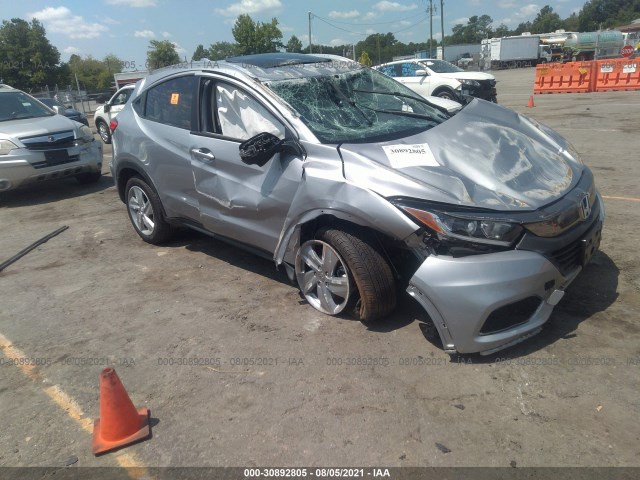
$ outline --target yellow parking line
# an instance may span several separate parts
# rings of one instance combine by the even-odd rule
[[[12,361],[12,363],[16,366],[29,378],[35,381],[43,380],[42,378],[35,369],[35,366],[28,361],[28,357],[22,353],[19,349],[15,348],[10,340],[0,333],[0,348],[5,356]]]
[[[86,432],[92,436],[93,431],[93,421],[86,417],[78,403],[57,385],[52,385],[42,388],[43,392]],[[39,383],[51,384],[51,382],[36,371],[36,366],[27,361],[30,357],[26,356],[21,350],[17,349],[9,339],[0,333],[0,349],[4,355],[30,379]],[[133,479],[151,478],[147,470],[141,463],[133,453],[119,453],[115,455],[115,459],[120,466],[126,470],[129,477]]]
[[[607,196],[602,196],[602,198],[609,200],[618,200],[625,201],[640,202],[640,198],[627,197]]]
[[[84,413],[74,399],[67,394],[57,385],[54,385],[43,389],[45,393],[77,423],[88,433],[92,435],[93,429],[93,422],[88,418],[84,417]]]

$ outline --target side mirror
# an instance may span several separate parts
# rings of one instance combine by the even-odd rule
[[[265,165],[275,154],[280,152],[284,141],[272,134],[267,132],[262,132],[241,143],[239,147],[239,152],[242,162],[249,165],[257,165],[261,167]]]
[[[239,149],[239,154],[243,163],[250,165],[257,165],[261,167],[265,165],[275,154],[286,151],[298,155],[304,154],[301,147],[296,141],[285,141],[268,132],[262,132],[247,140],[240,144]]]
[[[108,102],[104,104],[104,112],[106,113],[110,112],[111,108],[111,106]]]
[[[427,70],[423,69],[419,69],[415,71],[415,75],[418,76],[426,76],[427,74]]]
[[[53,105],[52,108],[56,113],[57,114],[61,114],[61,107],[57,105]]]

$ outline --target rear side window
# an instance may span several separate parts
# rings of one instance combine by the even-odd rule
[[[412,77],[416,76],[416,71],[419,67],[418,65],[412,62],[408,62],[410,63],[402,63],[401,66],[401,76],[404,77]]]
[[[146,106],[144,116],[146,119],[181,128],[187,129],[191,130],[193,108],[194,90],[196,83],[196,78],[192,75],[172,79],[155,86],[149,90],[146,95]]]
[[[394,64],[390,65],[386,65],[378,67],[377,66],[377,70],[386,75],[392,77],[396,77],[398,76],[396,72],[396,66],[397,65]]]

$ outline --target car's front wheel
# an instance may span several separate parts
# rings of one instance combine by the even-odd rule
[[[435,96],[449,100],[457,100],[457,98],[453,91],[446,89],[438,91],[435,95]]]
[[[339,228],[327,228],[318,232],[315,239],[306,242],[300,246],[296,258],[295,272],[300,289],[308,302],[315,308],[324,313],[335,315],[345,312],[351,313],[355,318],[364,322],[369,322],[382,318],[392,311],[396,304],[396,293],[395,280],[390,266],[381,254],[359,228],[344,225]]]
[[[104,121],[100,120],[96,123],[96,128],[98,133],[102,140],[105,144],[110,144],[111,142],[111,133],[109,129],[109,127]]]
[[[140,237],[145,241],[152,244],[160,244],[166,241],[169,237],[171,233],[171,227],[164,218],[160,200],[156,192],[142,179],[138,177],[132,177],[126,184],[125,190],[128,214],[132,224]]]

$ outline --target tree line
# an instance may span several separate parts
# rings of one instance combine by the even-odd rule
[[[458,24],[453,27],[451,35],[444,36],[444,45],[470,44],[478,44],[482,39],[515,35],[519,35],[525,32],[536,33],[549,33],[561,29],[568,31],[592,31],[611,28],[629,23],[640,16],[640,0],[591,0],[586,2],[578,13],[573,13],[564,19],[548,5],[542,7],[533,20],[520,23],[515,29],[509,29],[504,23],[494,27],[494,20],[488,15],[471,16],[465,24]],[[282,51],[301,53],[309,53],[309,46],[303,46],[299,38],[293,34],[286,44],[282,42],[283,36],[278,27],[278,20],[273,18],[270,23],[254,22],[249,15],[239,15],[231,31],[236,42],[215,42],[207,48],[199,44],[192,57],[193,61],[205,58],[212,60],[219,60],[232,56],[255,53],[264,53]],[[394,56],[411,55],[418,51],[430,51],[443,44],[434,40],[432,45],[429,41],[404,43],[396,39],[393,33],[375,33],[356,43],[355,48],[359,59],[365,54],[369,62],[380,63],[390,61]],[[347,56],[353,56],[353,45],[313,45],[312,51]]]
[[[127,70],[135,70],[154,69],[179,63],[181,59],[177,52],[173,43],[167,40],[161,41],[151,39],[147,53],[147,59],[144,65],[138,65],[133,61],[123,61],[115,55],[111,53],[100,59],[89,56],[82,57],[72,53],[68,62],[60,62],[60,52],[47,39],[45,29],[36,18],[29,22],[22,19],[15,18],[10,20],[3,20],[0,26],[0,83],[4,83],[23,90],[33,92],[46,86],[53,90],[57,86],[63,90],[69,85],[93,92],[103,91],[111,89],[114,83],[114,74]]]

